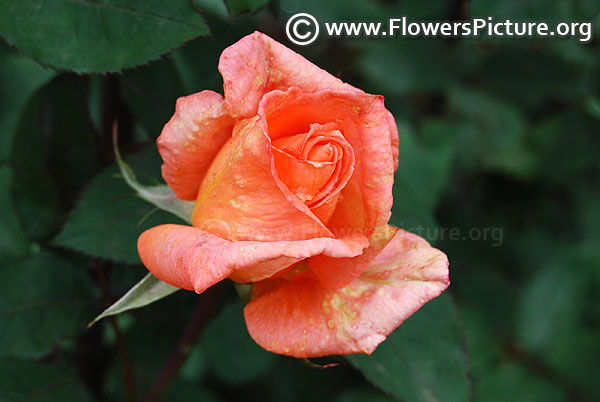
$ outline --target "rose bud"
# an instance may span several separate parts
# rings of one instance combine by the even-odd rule
[[[385,107],[383,97],[366,93],[345,83],[263,34],[256,31],[223,51],[218,65],[224,81],[224,96],[208,90],[178,99],[175,112],[158,139],[163,178],[180,199],[196,201],[191,226],[166,224],[149,229],[140,236],[137,249],[144,264],[158,278],[170,284],[200,293],[225,278],[252,285],[252,298],[243,311],[249,333],[258,344],[269,351],[297,357],[313,357],[334,354],[370,353],[397,327],[424,304],[441,293],[449,285],[447,257],[417,235],[389,226],[394,172],[398,164],[398,135],[394,118]]]

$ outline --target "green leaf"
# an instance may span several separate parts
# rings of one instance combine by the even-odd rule
[[[204,12],[210,13],[216,16],[225,21],[230,21],[230,19],[228,11],[224,1],[222,0],[192,0],[194,5],[200,10]]]
[[[183,366],[181,367],[180,376],[183,379],[192,383],[197,382],[198,378],[200,378],[204,376],[208,369],[208,365],[207,352],[198,341],[194,346],[187,359]]]
[[[597,134],[600,130],[600,120],[595,119],[580,110],[573,110],[568,112],[556,113],[532,127],[528,134],[529,140],[535,145],[538,162],[537,173],[545,180],[561,185],[566,182],[571,183],[579,179],[588,171],[593,171],[597,165],[597,150],[600,145],[600,138]],[[578,157],[564,157],[575,155]]]
[[[49,352],[57,341],[62,338],[76,335],[84,331],[86,322],[92,312],[93,303],[97,296],[96,288],[87,274],[80,268],[66,260],[53,255],[39,254],[17,263],[0,265],[1,278],[0,287],[0,356],[39,357]]]
[[[470,400],[470,382],[468,374],[465,339],[449,294],[442,294],[441,296],[425,305],[388,337],[371,356],[359,355],[348,355],[348,360],[368,378],[376,386],[398,398],[412,402],[462,402]]]
[[[142,307],[152,303],[170,295],[180,289],[161,281],[149,272],[144,278],[129,290],[126,294],[95,318],[88,326],[89,327],[101,319],[109,316],[116,315],[129,310]]]
[[[481,92],[467,90],[456,87],[450,92],[449,103],[450,109],[460,117],[456,144],[458,153],[458,161],[462,164],[469,167],[482,167],[488,170],[508,173],[522,179],[529,179],[535,171],[536,163],[534,156],[525,139],[525,120],[522,112],[511,104],[500,101]]]
[[[459,43],[454,51],[443,42],[436,39],[422,39],[418,41],[396,40],[390,41],[365,41],[361,43],[364,47],[364,51],[358,56],[358,67],[365,77],[374,87],[373,92],[386,94],[386,97],[394,95],[404,95],[415,92],[424,92],[448,88],[460,78],[469,72],[476,58],[473,49]]]
[[[516,318],[516,335],[518,340],[530,350],[542,350],[549,347],[560,336],[562,331],[574,328],[581,315],[585,301],[585,286],[588,281],[582,270],[586,269],[572,259],[556,257],[549,265],[542,266],[521,290]],[[570,275],[564,275],[566,269],[570,271]],[[560,283],[559,288],[555,285]]]
[[[493,53],[486,60],[483,68],[486,73],[482,76],[485,88],[505,98],[519,104],[522,110],[536,110],[543,101],[549,98],[558,98],[566,102],[577,101],[593,85],[590,81],[587,73],[582,69],[576,69],[571,60],[564,61],[547,51],[532,52],[528,49],[522,49],[506,48]],[[546,83],[552,82],[551,87]]]
[[[73,401],[82,402],[93,401],[84,386],[74,374],[64,369],[29,361],[10,358],[0,359],[0,400],[8,402],[24,402],[28,401],[45,402],[60,402]]]
[[[499,2],[492,0],[473,0],[472,13],[476,16],[493,16],[495,20],[502,21],[508,18],[514,21],[543,21],[550,25],[563,21],[580,20],[590,20],[593,15],[597,14],[600,10],[597,2],[593,0],[582,0],[571,2],[563,2],[560,0],[548,0],[544,1],[534,0],[512,1]]]
[[[208,28],[200,15],[187,0],[175,0],[167,2],[160,0],[133,1],[117,0],[50,0],[43,2],[32,0],[19,1],[1,0],[0,33],[8,43],[15,46],[43,64],[62,70],[70,70],[80,73],[103,72],[114,72],[151,61],[190,40],[199,36],[208,34]]]
[[[200,38],[175,51],[169,59],[177,73],[179,80],[168,78],[170,85],[182,85],[184,90],[174,94],[172,88],[161,93],[157,93],[155,80],[151,78],[159,73],[156,71],[146,74],[146,82],[140,82],[141,74],[133,77],[133,81],[139,85],[140,92],[154,96],[160,100],[153,101],[156,105],[160,102],[165,105],[168,112],[167,119],[172,115],[175,108],[175,102],[167,103],[167,97],[180,96],[195,93],[207,89],[222,93],[224,84],[217,68],[220,56],[224,48],[224,44],[234,43],[256,27],[252,23],[253,19],[241,18],[237,19],[233,25],[225,10],[226,22],[215,20],[211,27],[212,36],[219,38],[219,42],[211,38]],[[130,84],[133,76],[125,74],[123,78]],[[137,117],[146,115],[142,113],[138,113],[135,108]],[[169,67],[160,67],[166,71]],[[162,122],[164,126],[166,120]],[[125,90],[124,94],[127,99]]]
[[[564,401],[564,395],[559,385],[528,370],[524,367],[509,361],[505,361],[492,371],[483,372],[475,383],[474,392],[474,400],[484,400],[488,402],[524,401],[533,402],[559,402]]]
[[[599,315],[592,311],[594,296],[597,291],[597,286],[594,282],[600,261],[600,254],[597,250],[596,242],[591,242],[565,251],[561,254],[555,253],[551,259],[537,270],[521,290],[517,306],[515,324],[515,341],[526,350],[534,352],[557,372],[570,379],[590,395],[600,396],[600,391],[597,386],[597,376],[592,368],[596,367],[600,353],[600,340],[597,335],[597,330],[588,324]]]
[[[254,12],[266,6],[269,2],[269,0],[224,0],[225,3],[230,14],[235,17],[243,13],[250,12]]]
[[[206,329],[201,341],[206,351],[216,375],[223,383],[230,385],[241,385],[257,379],[266,373],[274,363],[277,356],[259,347],[250,337],[245,326],[243,315],[243,305],[239,300],[226,306],[220,314]]]
[[[117,142],[115,136],[114,143],[114,151],[117,163],[122,176],[129,186],[136,191],[139,197],[149,202],[162,210],[172,213],[188,223],[192,224],[192,216],[195,205],[194,201],[185,201],[178,198],[168,185],[149,186],[144,185],[137,181],[134,171],[122,158],[118,149]]]
[[[137,238],[145,229],[165,223],[185,223],[169,213],[159,211],[147,202],[137,197],[134,191],[128,186],[119,173],[118,166],[113,165],[102,172],[94,179],[85,191],[62,231],[54,240],[54,244],[70,248],[99,258],[128,263],[140,263],[137,251]],[[155,146],[150,146],[127,159],[136,172],[145,180],[160,177],[160,159]],[[124,176],[132,180],[131,173],[124,165]],[[164,200],[169,198],[169,191],[163,190]],[[151,190],[147,190],[150,195],[154,195]]]
[[[45,69],[38,64],[27,58],[21,55],[8,53],[9,54],[0,54],[0,104],[2,104],[0,111],[0,152],[0,162],[4,162],[8,158],[12,145],[12,141],[15,134],[19,118],[26,103],[35,91],[51,79],[55,73],[51,70]]]
[[[0,264],[4,263],[24,257],[27,253],[29,246],[28,241],[20,225],[9,191],[12,179],[12,173],[10,167],[0,167],[0,209],[2,212],[0,215]]]
[[[431,235],[436,226],[433,216],[433,210],[448,180],[452,150],[449,138],[453,137],[454,129],[449,125],[438,125],[420,130],[424,136],[436,136],[436,146],[427,147],[417,143],[409,127],[403,124],[399,125],[400,149],[399,167],[396,172],[393,190],[394,196],[391,224],[416,233],[430,240],[434,240]]]
[[[376,391],[376,390],[365,388],[367,389],[356,388],[358,389],[352,389],[341,394],[335,401],[338,402],[362,402],[366,401],[373,402],[389,402],[396,401],[396,399],[389,397],[382,393]]]
[[[337,21],[361,19],[371,19],[375,20],[387,16],[386,11],[381,5],[381,3],[374,2],[370,0],[363,0],[331,1],[327,2],[319,0],[303,0],[301,4],[293,0],[285,0],[279,2],[279,6],[285,14],[285,18],[289,18],[290,15],[296,12],[306,12],[315,16],[321,21]]]
[[[600,120],[600,98],[591,96],[585,100],[584,107],[587,112],[592,116]]]

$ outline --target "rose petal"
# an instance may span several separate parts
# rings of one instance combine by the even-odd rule
[[[391,145],[392,147],[392,152],[394,163],[394,170],[398,169],[399,161],[399,136],[397,127],[395,119],[391,112],[387,111],[387,117],[390,134]]]
[[[323,203],[315,207],[311,207],[311,211],[324,225],[328,224],[329,220],[336,208],[341,195],[342,194],[338,193],[331,196]]]
[[[324,90],[312,93],[304,93],[298,88],[293,87],[286,91],[273,91],[265,95],[260,104],[258,115],[267,122],[269,138],[277,138],[288,133],[307,133],[312,123],[325,124],[335,122],[345,138],[352,147],[355,156],[354,171],[349,181],[342,191],[340,202],[328,223],[328,228],[334,233],[351,228],[369,235],[380,225],[386,225],[389,219],[392,202],[392,192],[394,165],[389,117],[389,112],[385,109],[382,97],[353,91],[341,90]]]
[[[217,282],[233,274],[237,274],[237,279],[243,281],[256,281],[261,280],[305,258],[322,253],[335,258],[359,255],[366,245],[366,239],[358,236],[342,240],[327,238],[318,238],[295,242],[286,241],[274,242],[232,242],[190,226],[167,224],[154,227],[142,233],[138,240],[138,251],[144,265],[159,279],[174,286],[200,293]]]
[[[319,249],[323,250],[321,255],[325,255],[329,258],[335,259],[349,257],[359,255],[368,245],[368,240],[362,234],[354,234],[337,239],[323,238],[318,238],[296,242],[281,241],[277,242],[265,243],[253,242],[259,244],[271,244],[275,247],[289,248],[285,250],[287,258],[284,256],[261,263],[244,269],[240,269],[234,272],[229,278],[235,281],[244,283],[257,282],[269,278],[305,258],[311,257],[319,254]]]
[[[212,91],[203,91],[198,93],[184,97],[178,98],[175,113],[163,129],[157,141],[159,151],[163,160],[162,171],[163,178],[180,199],[195,200],[200,184],[213,159],[221,147],[231,136],[234,120],[228,113],[221,95]]]
[[[314,123],[310,125],[310,130],[306,133],[275,138],[271,137],[275,165],[280,179],[313,211],[333,199],[338,200],[337,195],[345,186],[352,175],[354,166],[354,152],[340,131],[335,128],[338,124],[330,123],[323,125]]]
[[[372,262],[368,269],[356,280],[346,287],[335,290],[324,289],[310,270],[306,270],[292,274],[289,278],[268,280],[255,284],[254,289],[256,296],[245,308],[245,318],[250,335],[262,347],[272,352],[297,357],[315,357],[336,354],[365,353],[370,354],[398,326],[425,303],[439,295],[449,285],[446,255],[430,246],[423,238],[398,229],[394,237]]]
[[[323,255],[312,257],[308,260],[308,265],[310,269],[315,275],[324,289],[335,289],[343,287],[349,284],[358,278],[372,263],[396,232],[396,228],[386,225],[378,228],[378,231],[371,236],[369,247],[360,255],[355,257],[341,258],[336,259]],[[346,236],[350,235],[349,232]]]
[[[280,178],[290,189],[295,194],[304,201],[310,201],[329,180],[336,167],[336,162],[328,162],[316,164],[300,160],[284,152],[279,151],[277,148],[273,148],[273,153],[278,174]]]
[[[291,86],[297,86],[307,93],[325,89],[345,89],[363,93],[358,89],[346,84],[293,51],[260,32],[255,32],[243,38],[223,51],[219,61],[219,70],[223,76],[225,97],[231,108],[233,114],[240,117],[250,117],[256,113],[259,102],[264,94],[275,89],[286,89]]]
[[[255,240],[266,241],[289,240],[303,240],[318,237],[333,237],[333,235],[297,196],[293,195],[287,187],[279,179],[274,163],[270,142],[256,118],[241,121],[236,124],[232,138],[223,148],[215,159],[200,188],[193,218],[193,225],[229,240]]]

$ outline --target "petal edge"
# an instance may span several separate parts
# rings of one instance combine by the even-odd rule
[[[334,290],[324,289],[310,271],[303,271],[290,278],[267,281],[255,284],[255,297],[244,309],[248,332],[258,344],[273,352],[298,357],[316,357],[334,354],[371,353],[397,327],[424,304],[442,293],[449,284],[448,278],[447,259],[444,253],[430,246],[424,239],[399,229],[393,238],[359,278],[346,287]]]

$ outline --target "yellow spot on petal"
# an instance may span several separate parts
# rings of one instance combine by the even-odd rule
[[[362,285],[358,286],[348,286],[344,288],[343,287],[343,292],[347,295],[353,297],[361,297],[364,293],[366,291],[369,289],[369,285]]]
[[[331,310],[330,311],[329,305],[327,301],[328,300],[323,300],[322,305],[323,310],[325,314],[330,314]]]

